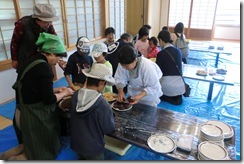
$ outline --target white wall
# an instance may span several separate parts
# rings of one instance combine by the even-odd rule
[[[16,79],[17,75],[16,70],[14,69],[7,69],[9,70],[1,71],[0,74],[0,104],[1,104],[14,98],[15,96],[15,92],[12,88],[12,86],[14,83]]]
[[[158,34],[161,30],[163,26],[167,26],[168,16],[168,10],[169,0],[156,0],[150,1],[148,0],[148,24],[152,26],[152,30],[151,28],[149,37],[155,36],[157,39]],[[160,14],[155,14],[158,13]]]
[[[224,27],[216,26],[215,29],[214,35],[214,39],[227,39],[227,38],[231,40],[240,40],[240,27]]]

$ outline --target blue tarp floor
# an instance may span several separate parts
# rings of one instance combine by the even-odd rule
[[[235,128],[236,135],[235,133],[236,141],[235,139],[236,149],[236,160],[240,160],[240,136],[241,132],[240,115],[240,44],[227,44],[233,48],[232,55],[221,54],[219,60],[219,64],[218,68],[225,68],[228,70],[228,74],[232,75],[235,84],[234,86],[230,86],[215,84],[214,86],[212,100],[207,100],[207,98],[209,83],[193,80],[186,79],[186,82],[190,85],[192,89],[190,97],[188,98],[183,97],[183,104],[178,106],[170,104],[166,102],[161,102],[158,107],[170,110],[184,113],[209,120],[219,120],[227,123]],[[105,159],[108,160],[168,160],[163,157],[135,146],[131,146],[124,156],[118,155],[108,150],[105,151]],[[0,153],[10,149],[18,145],[16,136],[12,125],[0,130]],[[189,56],[188,63],[193,64],[214,67],[216,55],[215,54],[191,51]],[[63,137],[63,147],[57,159],[58,160],[74,160],[78,159],[78,155],[69,148],[69,137]],[[15,108],[15,100],[12,101],[0,106],[0,115],[1,115],[12,120]],[[55,82],[54,87],[61,86],[68,86],[64,77]]]

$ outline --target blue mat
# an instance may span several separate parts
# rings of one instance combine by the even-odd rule
[[[53,86],[54,88],[61,87],[67,87],[68,85],[67,81],[66,81],[65,77],[62,78],[54,82]]]
[[[11,126],[7,126],[9,127],[2,129],[4,130],[0,130],[0,153],[4,152],[12,148],[17,146],[18,144],[17,138],[15,132],[15,131],[12,125]]]
[[[16,102],[15,100],[12,101],[2,105],[0,105],[0,115],[5,117],[11,120],[13,120],[14,112],[15,112]]]
[[[9,126],[0,131],[0,153],[4,152],[14,147],[18,146],[18,143],[14,128],[12,125],[10,126]],[[76,160],[78,159],[78,155],[73,150],[69,148],[69,140],[66,138],[64,137],[61,139],[62,143],[62,147],[59,154],[57,158],[57,160]]]

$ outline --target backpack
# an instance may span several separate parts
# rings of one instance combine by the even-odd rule
[[[188,45],[183,37],[183,33],[180,37],[177,33],[175,33],[177,37],[176,41],[175,46],[181,50],[182,54],[182,58],[187,58],[189,53],[189,49]]]

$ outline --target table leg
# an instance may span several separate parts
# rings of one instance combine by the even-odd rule
[[[213,89],[214,83],[210,82],[209,88],[208,95],[207,99],[210,100],[211,100],[212,96]]]
[[[220,53],[216,53],[217,57],[216,55],[215,68],[218,68],[218,64],[219,56]]]

